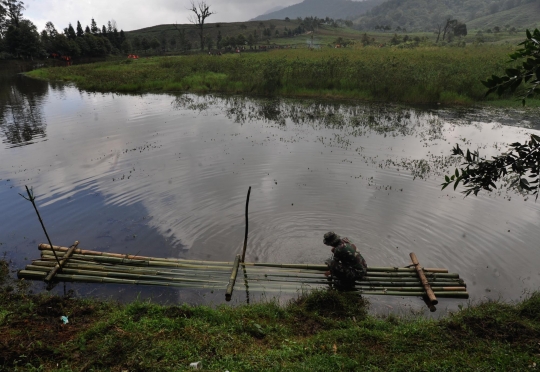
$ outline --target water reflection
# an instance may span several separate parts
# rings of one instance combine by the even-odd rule
[[[0,76],[0,131],[5,139],[2,141],[12,147],[28,145],[40,139],[44,139],[46,135],[45,131],[46,123],[43,117],[42,106],[42,100],[48,91],[48,83],[44,81],[29,79],[4,71]]]
[[[316,129],[342,129],[349,128],[347,136],[361,136],[371,133],[383,134],[393,136],[408,136],[421,133],[428,141],[443,139],[442,134],[443,123],[437,115],[421,109],[401,108],[385,104],[353,105],[349,103],[330,102],[313,100],[298,101],[300,100],[274,98],[270,99],[258,98],[249,98],[238,96],[228,97],[181,95],[175,98],[171,104],[176,110],[195,110],[202,112],[213,106],[218,106],[228,118],[236,123],[244,124],[254,121],[260,121],[285,126],[287,121],[297,125],[309,125]]]

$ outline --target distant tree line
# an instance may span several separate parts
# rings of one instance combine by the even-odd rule
[[[0,0],[0,58],[18,58],[29,59],[45,57],[52,55],[75,57],[87,56],[96,57],[129,52],[132,48],[123,31],[118,29],[115,20],[111,21],[99,28],[93,18],[90,26],[83,27],[78,20],[75,29],[71,23],[61,32],[57,31],[52,22],[47,22],[45,28],[40,34],[34,24],[22,15],[25,8],[23,1],[15,0]]]
[[[115,20],[108,21],[107,26],[98,27],[93,18],[89,27],[88,24],[84,30],[79,20],[74,29],[70,22],[68,28],[64,28],[63,32],[58,32],[52,22],[47,22],[45,28],[40,34],[43,47],[48,54],[54,54],[65,55],[73,57],[99,57],[112,54],[129,53],[132,48],[130,42],[127,40],[123,30],[118,31]]]

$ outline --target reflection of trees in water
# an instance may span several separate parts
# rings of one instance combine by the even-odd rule
[[[284,126],[287,120],[298,125],[309,125],[316,129],[328,128],[342,130],[346,136],[362,136],[372,133],[394,136],[403,136],[418,135],[426,139],[433,140],[443,138],[443,123],[436,114],[416,109],[397,107],[386,104],[365,104],[357,105],[350,103],[328,102],[309,100],[300,100],[277,98],[249,98],[238,96],[216,98],[215,96],[196,96],[188,94],[177,97],[173,103],[174,108],[204,111],[212,105],[223,109],[229,119],[241,124],[251,121],[263,121]]]
[[[0,131],[5,136],[4,143],[8,143],[14,146],[20,146],[32,143],[33,139],[45,137],[45,123],[42,116],[41,105],[41,98],[46,95],[48,88],[47,82],[38,80],[31,79],[18,75],[5,73],[0,75]]]

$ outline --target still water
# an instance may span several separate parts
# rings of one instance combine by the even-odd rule
[[[423,266],[447,268],[465,278],[472,301],[501,298],[510,301],[519,299],[526,291],[537,289],[540,283],[540,231],[538,227],[540,203],[513,192],[503,191],[464,198],[458,191],[440,189],[444,173],[454,171],[456,162],[448,155],[455,142],[463,148],[480,149],[482,155],[497,154],[508,143],[525,140],[528,133],[540,134],[539,111],[526,110],[422,108],[377,104],[166,94],[122,95],[85,92],[68,85],[39,81],[5,72],[0,74],[0,251],[13,261],[14,268],[22,268],[40,255],[36,246],[46,240],[30,203],[19,196],[25,185],[33,187],[42,216],[54,244],[69,246],[76,240],[86,249],[165,257],[232,261],[243,245],[245,197],[251,185],[249,242],[246,257],[248,261],[322,263],[330,254],[322,242],[323,233],[332,230],[355,241],[370,266],[402,266],[410,264],[409,252],[415,252]],[[129,300],[139,296],[167,303],[222,303],[224,294],[124,286],[66,284],[77,293]],[[402,312],[425,307],[418,298],[371,297],[373,308],[380,312]],[[438,314],[468,303],[462,300],[441,299]],[[237,289],[235,302],[244,302],[243,293]]]

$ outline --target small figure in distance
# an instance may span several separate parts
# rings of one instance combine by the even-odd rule
[[[367,273],[367,265],[365,260],[357,250],[356,246],[347,238],[343,238],[331,231],[324,235],[324,244],[331,247],[333,255],[326,263],[329,269],[324,273],[326,277],[333,277],[336,289],[350,289],[354,288],[355,280],[361,280]]]

